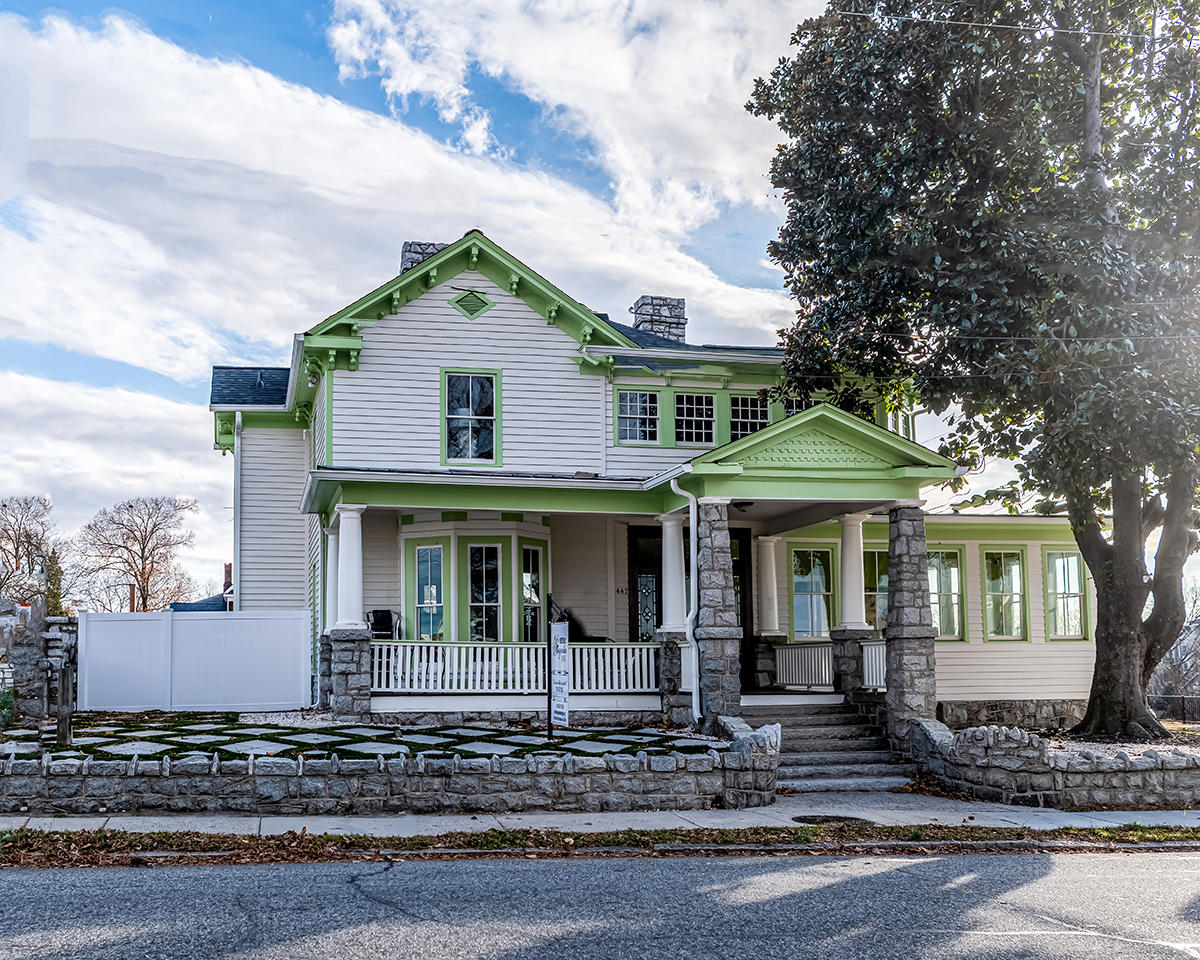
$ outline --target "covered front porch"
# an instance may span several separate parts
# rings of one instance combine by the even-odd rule
[[[650,479],[490,475],[477,471],[426,472],[313,470],[305,506],[322,520],[322,594],[316,613],[325,644],[341,635],[369,637],[369,713],[533,714],[545,709],[548,625],[565,619],[570,625],[572,710],[644,717],[657,713],[677,726],[739,710],[742,695],[780,696],[798,692],[830,694],[884,685],[886,655],[877,610],[866,611],[862,523],[871,515],[921,516],[916,495],[936,466],[915,468],[874,461],[857,467],[811,466],[813,446],[829,454],[828,416],[805,430],[767,431],[704,454]],[[835,544],[800,557],[793,541],[807,529],[833,523],[841,531]],[[887,433],[888,442],[923,448]]]

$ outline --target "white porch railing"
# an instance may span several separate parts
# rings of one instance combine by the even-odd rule
[[[776,673],[776,683],[785,686],[833,686],[833,669],[832,642],[822,642],[783,644],[775,647]]]
[[[379,693],[414,693],[527,694],[544,693],[547,688],[547,652],[545,644],[388,641],[378,641],[372,644],[372,691]],[[634,643],[587,643],[570,645],[572,693],[657,693],[657,644]]]
[[[869,689],[883,689],[886,685],[886,643],[882,640],[861,642],[863,654],[864,678],[863,687]]]

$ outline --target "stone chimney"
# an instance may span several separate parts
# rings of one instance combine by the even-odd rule
[[[636,330],[643,330],[681,343],[686,341],[685,299],[660,296],[641,295],[630,310],[634,317],[633,325]]]
[[[443,243],[420,241],[405,241],[402,246],[402,252],[399,273],[402,274],[406,271],[418,265],[424,260],[445,248],[449,244]]]

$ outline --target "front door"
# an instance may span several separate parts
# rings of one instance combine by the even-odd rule
[[[660,527],[630,525],[629,530],[629,553],[628,558],[629,592],[630,640],[636,642],[653,642],[660,620],[662,605],[661,571],[662,559],[662,535]]]
[[[734,587],[739,618],[739,625],[742,629],[741,656],[741,674],[742,690],[755,689],[756,653],[753,624],[752,570],[751,563],[752,538],[750,529],[740,528],[730,528],[730,546]]]

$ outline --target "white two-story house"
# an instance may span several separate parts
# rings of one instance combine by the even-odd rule
[[[375,713],[524,709],[544,703],[547,623],[570,617],[574,692],[580,708],[654,712],[662,707],[664,637],[680,644],[679,709],[735,711],[740,698],[886,685],[883,628],[895,597],[897,509],[919,506],[923,489],[951,479],[957,466],[913,440],[911,415],[883,413],[872,423],[822,404],[794,412],[763,393],[783,381],[777,348],[689,344],[684,301],[658,296],[639,297],[626,324],[582,304],[476,230],[449,244],[407,244],[399,274],[296,337],[287,368],[216,367],[211,381],[216,447],[235,458],[233,608],[309,608],[315,644],[332,629],[372,634],[371,706]],[[1088,695],[1093,657],[1091,588],[1064,518],[927,515],[922,564],[940,710],[950,723],[984,720],[1035,723],[1071,715]],[[843,670],[838,642],[862,651],[860,666]]]

